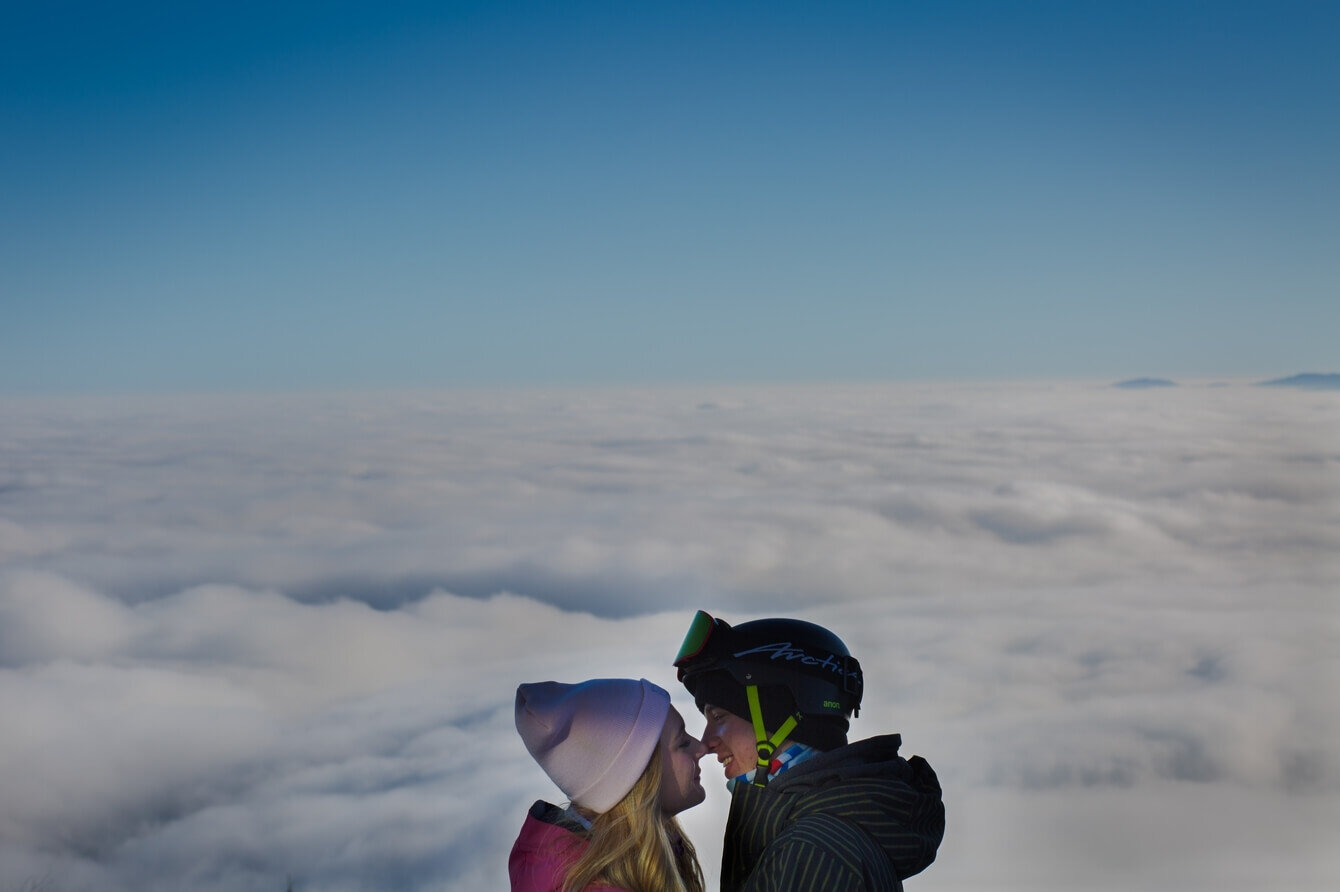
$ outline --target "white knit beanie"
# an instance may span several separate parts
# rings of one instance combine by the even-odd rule
[[[667,691],[644,679],[592,679],[575,685],[549,681],[518,686],[515,704],[515,723],[530,754],[573,803],[603,813],[615,805],[630,791],[647,766],[659,742],[671,701]]]

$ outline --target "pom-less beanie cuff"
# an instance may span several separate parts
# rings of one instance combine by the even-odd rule
[[[515,717],[517,729],[531,755],[573,803],[603,813],[615,805],[630,791],[647,766],[659,742],[670,706],[669,693],[645,679],[597,679],[573,685],[550,681],[521,685],[516,692]]]

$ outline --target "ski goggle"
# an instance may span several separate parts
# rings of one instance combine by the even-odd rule
[[[681,668],[688,662],[702,654],[718,622],[709,613],[699,609],[693,619],[673,664]]]

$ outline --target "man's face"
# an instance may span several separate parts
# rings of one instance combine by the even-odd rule
[[[747,773],[757,766],[757,743],[751,722],[708,702],[702,711],[706,720],[702,741],[709,751],[716,755],[723,768],[726,778],[733,778]]]

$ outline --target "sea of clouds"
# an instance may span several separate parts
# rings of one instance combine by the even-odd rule
[[[801,616],[836,629],[866,667],[867,697],[854,736],[895,732],[936,767],[945,788],[949,828],[937,862],[908,885],[917,890],[1217,889],[1330,890],[1340,885],[1340,686],[1340,395],[1226,383],[1135,391],[1075,383],[933,384],[0,400],[0,892],[99,890],[504,890],[507,852],[531,800],[561,797],[529,758],[512,726],[513,690],[522,681],[641,675],[671,689],[693,732],[702,726],[668,664],[697,607],[736,622],[767,615]],[[711,756],[702,761],[708,803],[682,816],[715,887],[727,796]]]

